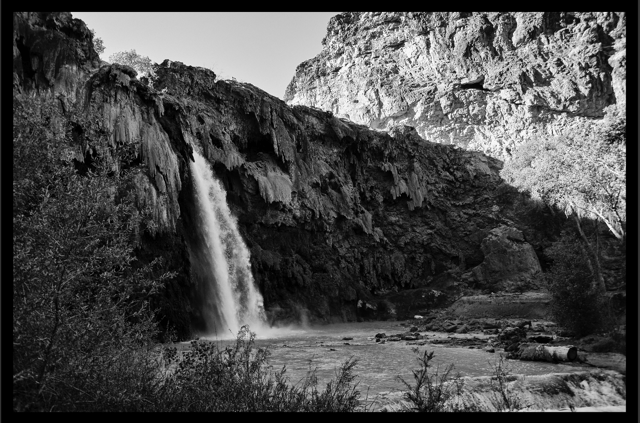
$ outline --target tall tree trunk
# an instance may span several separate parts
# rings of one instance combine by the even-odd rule
[[[572,213],[574,219],[584,247],[587,253],[587,258],[591,265],[594,274],[596,286],[602,293],[606,292],[606,287],[602,273],[601,269],[600,262],[596,253],[593,249],[581,226],[579,218],[576,213]]]

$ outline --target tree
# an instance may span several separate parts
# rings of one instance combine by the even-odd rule
[[[612,233],[622,244],[626,244],[626,116],[615,109],[610,109],[606,117],[599,126],[576,130],[563,136],[546,139],[534,138],[529,140],[516,148],[510,161],[506,162],[501,175],[507,182],[541,200],[551,207],[557,207],[574,220],[590,267],[601,290],[606,290],[598,256],[585,234],[581,222],[585,217],[603,221]]]
[[[74,168],[74,155],[70,153],[71,137],[65,129],[67,121],[53,101],[14,97],[13,144],[14,149],[13,212],[13,379],[14,409],[49,410],[53,405],[74,410],[78,404],[95,401],[111,371],[123,355],[131,357],[141,348],[152,342],[157,331],[149,300],[169,274],[154,279],[150,273],[156,263],[135,268],[136,231],[140,224],[140,215],[122,189],[127,177],[117,174],[111,176],[101,157],[97,156],[92,164],[93,170],[82,177]]]
[[[109,58],[110,62],[129,66],[136,70],[139,73],[145,76],[150,76],[154,74],[153,69],[154,64],[149,57],[138,54],[135,49],[128,51],[113,53]]]
[[[103,41],[101,38],[97,37],[94,30],[90,30],[93,37],[93,42],[95,51],[100,55],[104,52],[105,48]]]

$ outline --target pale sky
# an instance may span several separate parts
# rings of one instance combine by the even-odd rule
[[[288,84],[291,80],[298,64],[317,55],[322,49],[321,41],[326,34],[326,29],[329,19],[339,12],[72,12],[73,17],[83,20],[103,41],[106,48],[100,57],[107,62],[113,53],[135,49],[138,54],[149,57],[153,62],[160,63],[165,59],[182,62],[186,65],[208,67],[223,78],[235,77],[239,81],[248,82],[281,99]]]

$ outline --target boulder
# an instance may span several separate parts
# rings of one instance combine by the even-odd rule
[[[469,327],[467,325],[463,325],[463,326],[457,328],[455,332],[461,334],[468,333],[469,331]]]
[[[500,225],[489,232],[488,236],[484,238],[481,244],[481,249],[484,254],[484,259],[481,264],[475,267],[470,271],[473,283],[480,288],[496,290],[504,290],[533,283],[540,273],[541,269],[539,261],[532,246],[525,241],[523,234],[520,230],[504,225]]]
[[[513,327],[507,327],[498,335],[498,339],[502,341],[512,341],[526,339],[526,332],[523,328]]]
[[[445,324],[444,329],[445,332],[449,332],[450,333],[456,331],[458,327],[456,324],[450,323],[449,324]]]
[[[538,343],[548,343],[552,341],[553,340],[553,336],[549,335],[535,335],[537,336],[532,336],[528,338],[531,341]]]
[[[482,323],[482,327],[485,329],[494,329],[502,327],[498,324],[500,323],[493,319],[487,319]]]

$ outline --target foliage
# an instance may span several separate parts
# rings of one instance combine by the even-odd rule
[[[507,411],[508,412],[521,410],[524,407],[520,398],[509,385],[511,371],[505,361],[505,357],[501,354],[499,357],[498,361],[493,364],[493,376],[491,379],[491,388],[490,401],[495,410],[499,412]]]
[[[109,61],[112,63],[116,63],[132,67],[134,69],[140,74],[148,77],[154,75],[153,66],[154,64],[149,57],[138,54],[134,48],[132,50],[115,53],[109,56]]]
[[[539,198],[549,205],[557,207],[569,214],[575,213],[579,217],[598,218],[605,222],[612,233],[619,239],[624,239],[626,227],[626,116],[612,108],[598,127],[575,130],[565,136],[546,139],[533,138],[516,148],[510,161],[506,162],[501,174],[508,183],[531,193],[534,198]]]
[[[259,348],[255,351],[254,344],[255,336],[245,325],[238,334],[234,344],[221,349],[212,342],[202,341],[192,341],[190,350],[184,352],[180,358],[174,348],[165,349],[165,355],[175,370],[168,372],[162,388],[163,398],[158,401],[158,407],[165,411],[353,411],[359,406],[359,393],[354,382],[353,368],[356,364],[356,360],[350,359],[337,371],[336,378],[330,381],[322,392],[317,389],[317,378],[314,370],[303,380],[300,386],[292,386],[285,375],[286,368],[272,372],[267,365],[270,350]]]
[[[508,383],[513,378],[501,355],[498,362],[493,365],[493,375],[491,379],[489,393],[489,401],[494,410],[490,410],[491,407],[478,405],[475,398],[465,387],[464,380],[459,374],[451,375],[455,365],[447,365],[442,373],[438,367],[432,375],[429,370],[435,352],[429,353],[425,350],[421,355],[418,349],[414,349],[420,368],[413,371],[414,383],[410,384],[401,377],[397,378],[403,383],[407,389],[404,393],[404,398],[410,405],[405,411],[434,412],[468,412],[491,411],[516,411],[523,408],[521,400]]]
[[[434,352],[429,353],[425,350],[421,356],[418,349],[413,349],[417,356],[417,360],[420,366],[419,369],[412,371],[414,379],[414,384],[411,384],[399,376],[398,378],[407,389],[404,394],[404,399],[411,404],[410,410],[425,412],[463,411],[458,404],[452,401],[461,394],[463,386],[462,380],[459,375],[454,377],[450,374],[455,366],[451,365],[445,367],[444,371],[440,372],[439,366],[436,370],[434,374],[430,374],[429,367],[431,367],[430,361],[433,359]]]
[[[551,310],[557,323],[578,336],[589,334],[603,327],[607,320],[607,313],[608,307],[598,290],[593,287],[593,275],[589,268],[589,264],[584,255],[576,238],[567,232],[563,232],[561,239],[553,244],[546,252],[552,257],[554,262],[545,276],[548,287],[552,297]]]
[[[119,175],[109,177],[104,161],[97,156],[93,164],[94,171],[83,177],[76,172],[70,148],[72,135],[67,131],[66,120],[53,102],[14,97],[13,144],[14,159],[13,186],[13,347],[14,410],[48,410],[54,407],[81,409],[96,397],[106,379],[114,380],[110,372],[117,371],[125,359],[132,360],[136,352],[151,342],[156,330],[148,300],[169,274],[151,279],[150,274],[157,262],[134,268],[135,232],[140,224],[140,216],[129,197],[115,198],[124,178]]]
[[[90,30],[93,37],[94,50],[100,55],[104,52],[105,48],[103,40],[101,38],[97,37],[94,30]]]

